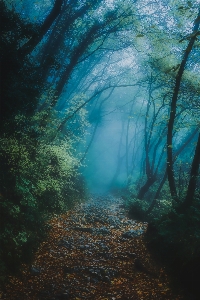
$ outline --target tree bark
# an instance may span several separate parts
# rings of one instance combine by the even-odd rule
[[[37,33],[26,43],[18,50],[19,55],[22,60],[26,55],[27,55],[31,53],[38,43],[39,43],[50,28],[60,13],[61,11],[61,7],[63,3],[63,0],[55,0],[54,6],[50,13],[45,20],[38,33]]]
[[[145,158],[146,173],[147,179],[145,183],[140,189],[137,196],[138,199],[142,200],[149,189],[154,183],[156,181],[157,171],[162,158],[162,152],[156,169],[155,171],[154,169],[156,157],[156,154],[158,147],[162,140],[162,134],[161,136],[158,140],[154,147],[153,153],[153,157],[151,163],[150,160],[149,155],[151,147],[155,144],[151,143],[152,137],[152,133],[154,126],[156,120],[160,109],[156,113],[154,108],[154,116],[153,114],[151,125],[149,131],[148,128],[148,121],[149,113],[152,102],[151,97],[152,99],[152,84],[153,82],[152,73],[150,79],[149,92],[149,96],[146,113],[145,120],[145,150],[146,160]]]
[[[190,179],[189,183],[186,197],[183,205],[184,209],[186,209],[192,205],[194,199],[196,186],[198,173],[200,161],[200,134],[199,134],[197,143],[193,160],[191,168]]]
[[[187,136],[185,140],[182,144],[177,150],[174,155],[173,159],[173,163],[175,162],[178,156],[192,140],[198,132],[199,128],[197,127],[189,136],[189,137]],[[153,200],[150,206],[147,211],[147,215],[148,214],[152,211],[157,199],[158,199],[163,186],[167,178],[167,168],[163,177],[157,190]]]
[[[41,67],[42,65],[43,78],[47,78],[49,70],[52,64],[48,62],[52,60],[57,56],[64,38],[69,32],[70,27],[71,27],[75,20],[79,18],[83,18],[84,16],[88,11],[90,7],[91,3],[89,4],[88,2],[78,10],[72,9],[74,8],[69,5],[67,5],[64,9],[63,13],[59,15],[57,19],[50,35],[47,42],[42,51],[43,53],[40,61]],[[95,6],[102,1],[100,0],[95,3]],[[71,5],[75,6],[76,2]]]
[[[148,177],[148,178],[145,184],[141,187],[139,192],[137,196],[138,199],[142,200],[149,189],[153,184],[156,180],[156,176],[154,174],[152,177]]]
[[[94,23],[83,36],[82,39],[75,49],[73,49],[72,55],[71,55],[69,64],[66,67],[64,71],[60,74],[60,78],[55,89],[56,91],[54,99],[51,104],[51,108],[55,106],[60,95],[62,94],[64,86],[67,84],[74,69],[77,65],[79,63],[84,60],[96,51],[98,50],[98,47],[81,60],[81,58],[83,55],[96,39],[100,37],[103,39],[102,44],[108,35],[116,31],[120,25],[120,21],[119,24],[113,24],[110,28],[109,26],[116,17],[114,13],[113,16],[107,15],[105,18],[103,22],[96,20]]]
[[[84,53],[90,44],[94,41],[95,37],[95,36],[100,28],[101,27],[96,24],[94,24],[86,34],[83,38],[83,39],[77,47],[73,52],[71,58],[70,57],[70,62],[65,69],[65,70],[61,76],[56,88],[56,97],[54,101],[52,102],[51,106],[54,107],[57,102],[57,99],[61,94],[65,85],[68,81],[70,77],[72,72],[78,63],[78,62],[80,58]]]
[[[178,197],[175,182],[173,166],[173,153],[172,149],[173,143],[172,139],[173,135],[173,131],[174,123],[176,116],[176,108],[182,77],[189,55],[192,49],[198,33],[198,31],[200,20],[200,11],[199,9],[199,13],[195,22],[194,21],[193,33],[191,38],[186,49],[181,63],[176,77],[175,85],[171,103],[170,113],[168,125],[167,142],[167,172],[169,184],[171,195],[174,200],[178,202]]]

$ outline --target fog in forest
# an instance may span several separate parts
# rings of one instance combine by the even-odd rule
[[[200,103],[200,67],[199,62],[200,52],[200,1],[177,0],[173,1],[157,0],[49,0],[37,1],[23,0],[2,0],[0,4],[1,31],[0,40],[1,53],[0,154],[0,218],[3,226],[0,232],[0,240],[3,249],[0,253],[0,271],[16,269],[25,261],[29,261],[43,238],[47,223],[53,216],[61,214],[88,200],[90,196],[95,194],[118,195],[132,218],[149,223],[148,229],[155,233],[155,240],[151,240],[153,247],[162,244],[165,258],[168,247],[175,257],[180,257],[177,267],[189,275],[193,266],[200,266],[200,234],[199,230],[200,210],[200,179],[199,175],[200,155]]]

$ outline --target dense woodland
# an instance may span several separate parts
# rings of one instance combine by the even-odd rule
[[[166,265],[180,271],[179,275],[189,286],[195,282],[198,293],[200,258],[200,194],[199,190],[200,138],[199,127],[200,97],[200,4],[199,0],[194,1],[140,0],[45,0],[41,1],[19,0],[1,0],[0,5],[1,33],[0,37],[1,57],[0,149],[0,220],[1,224],[0,239],[0,258],[1,282],[5,282],[7,274],[18,272],[22,263],[29,263],[38,246],[48,231],[47,220],[53,216],[67,210],[87,198],[90,193],[119,193],[123,198],[132,218],[149,222],[146,238],[149,246],[156,253],[159,244],[159,257],[164,258]],[[187,283],[191,275],[193,282]]]

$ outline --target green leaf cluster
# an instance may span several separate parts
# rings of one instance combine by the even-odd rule
[[[48,116],[48,124],[45,131],[41,125],[42,115],[37,113],[33,116],[28,118],[22,115],[17,115],[15,119],[16,129],[12,135],[8,134],[0,137],[0,162],[2,167],[1,171],[0,180],[1,187],[0,194],[0,208],[1,214],[0,218],[1,222],[0,240],[1,248],[0,255],[1,269],[2,273],[6,271],[18,271],[21,262],[29,262],[32,255],[46,232],[46,222],[51,215],[56,213],[60,213],[72,206],[78,201],[83,200],[85,192],[84,187],[84,183],[78,171],[80,164],[74,148],[75,142],[73,135],[73,142],[69,138],[64,138],[60,131],[52,141],[52,136],[55,136],[56,126],[58,119],[54,116]]]

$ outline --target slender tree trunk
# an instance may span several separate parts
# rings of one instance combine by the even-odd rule
[[[152,173],[152,171],[150,163],[149,154],[150,140],[148,137],[148,122],[149,112],[151,104],[152,83],[152,75],[151,73],[149,88],[149,95],[146,112],[145,117],[144,135],[145,149],[145,170],[147,178],[147,179],[145,183],[140,189],[137,195],[137,198],[141,200],[142,200],[145,194],[148,190],[155,180],[153,179],[155,179]]]
[[[156,169],[155,169],[156,161],[156,157],[157,151],[159,146],[162,141],[163,138],[166,134],[166,127],[161,131],[163,132],[159,132],[160,136],[153,150],[152,165],[152,170],[154,170],[154,168],[156,173],[157,173],[159,165],[160,165],[162,157],[160,157],[159,161],[158,161]],[[162,151],[163,154],[164,150],[164,148]]]
[[[151,104],[151,100],[152,86],[152,74],[151,74],[149,90],[149,97],[147,107],[145,118],[145,148],[146,162],[145,160],[146,166],[146,172],[147,178],[151,177],[152,175],[152,171],[150,165],[149,155],[150,139],[148,137],[148,130],[147,125],[149,116],[149,112]]]
[[[76,19],[81,18],[86,14],[91,4],[87,3],[78,10],[73,11],[73,8],[69,7],[72,5],[66,5],[63,10],[64,10],[63,13],[58,16],[54,25],[51,33],[46,44],[45,44],[43,49],[42,51],[43,53],[40,61],[41,67],[42,65],[43,78],[46,78],[48,76],[49,70],[54,59],[59,52],[64,37],[69,33],[69,29]],[[64,56],[63,60],[67,59]],[[68,53],[67,49],[66,51],[66,55]],[[71,4],[74,6],[75,4],[76,3]],[[62,65],[62,62],[60,62],[60,65]]]
[[[168,125],[167,142],[167,172],[170,190],[172,198],[176,201],[178,201],[178,197],[175,182],[173,166],[173,153],[172,149],[173,143],[172,141],[173,133],[174,122],[176,117],[176,111],[178,96],[179,91],[183,73],[190,53],[193,47],[198,31],[200,20],[200,11],[199,9],[199,13],[194,23],[193,33],[186,49],[181,63],[176,77],[175,85],[171,103],[170,113]]]
[[[137,198],[141,200],[143,199],[145,194],[146,194],[149,189],[153,184],[156,180],[156,176],[152,176],[148,178],[145,184],[141,187],[139,192],[137,196]]]
[[[97,130],[99,123],[99,121],[97,121],[95,125],[95,126],[90,142],[89,142],[87,147],[82,158],[81,158],[80,162],[81,164],[84,160],[92,144]],[[107,97],[104,99],[103,100],[100,104],[99,108],[99,112],[101,112],[101,109],[104,102],[109,99],[115,88],[112,88],[112,89]]]
[[[83,156],[80,161],[81,164],[83,161],[84,161],[87,154],[92,144],[95,137],[96,132],[99,124],[99,122],[96,122],[94,130],[92,134],[92,136],[89,143],[88,144]]]
[[[157,199],[158,199],[163,186],[167,178],[167,171],[165,171],[165,173],[162,179],[162,181],[161,181],[159,186],[154,197],[153,202],[152,200],[151,204],[148,209],[146,213],[149,214],[153,209],[155,205]]]
[[[186,137],[185,141],[183,143],[175,153],[173,159],[173,163],[175,162],[178,156],[192,140],[198,132],[199,128],[197,127],[190,135]],[[153,200],[148,210],[147,209],[147,214],[149,214],[152,210],[155,204],[157,199],[158,199],[163,186],[167,178],[167,168],[166,170],[158,188],[155,195]]]
[[[80,42],[75,49],[73,49],[72,55],[71,55],[69,64],[66,67],[64,71],[60,74],[60,78],[58,82],[56,87],[56,91],[54,99],[51,104],[51,107],[55,107],[57,101],[63,90],[65,85],[67,84],[74,69],[77,65],[77,64],[81,62],[81,58],[86,51],[89,47],[95,40],[96,38],[101,37],[102,37],[102,44],[108,35],[116,30],[117,30],[117,26],[119,26],[119,24],[114,24],[111,28],[108,26],[114,19],[115,21],[115,16],[113,13],[113,18],[107,16],[107,20],[106,18],[102,23],[97,21],[93,24],[83,36],[82,40]],[[93,53],[99,49],[97,48],[91,53]],[[85,58],[82,58],[83,62]],[[90,56],[91,54],[87,55]]]
[[[50,28],[55,20],[57,18],[61,11],[61,7],[63,3],[63,0],[55,0],[54,6],[50,13],[45,20],[38,33],[37,33],[26,43],[18,50],[20,58],[22,58],[31,53],[38,43],[39,43]]]
[[[147,124],[147,120],[149,116],[149,112],[151,104],[152,92],[152,74],[150,79],[149,98],[147,108],[145,122],[145,145],[146,161],[145,159],[146,167],[146,171],[147,179],[145,183],[140,189],[137,196],[138,199],[142,200],[149,189],[154,183],[156,180],[157,173],[160,163],[161,163],[164,151],[164,147],[160,155],[157,165],[156,170],[155,168],[156,154],[159,146],[162,141],[162,137],[165,131],[165,127],[162,131],[162,134],[160,131],[160,136],[156,144],[152,143],[151,144],[153,128],[159,113],[160,109],[156,112],[155,109],[155,105],[153,101],[154,109],[154,113],[152,119],[151,125],[149,131],[151,132],[148,132]],[[154,147],[152,160],[150,163],[149,155],[151,147],[153,148],[153,145]]]
[[[110,187],[112,190],[113,184],[114,186],[119,175],[121,166],[124,156],[120,156],[121,149],[122,143],[124,132],[124,122],[122,122],[122,130],[121,132],[119,144],[117,158],[117,167],[113,177],[110,183]]]
[[[127,125],[126,136],[126,167],[127,179],[129,175],[129,135],[130,121],[130,117],[132,113],[133,109],[134,102],[133,100],[131,107],[129,115],[130,113],[130,115],[128,119]]]
[[[200,134],[199,134],[197,143],[193,160],[191,168],[190,179],[188,187],[187,193],[183,206],[186,209],[192,205],[194,198],[196,186],[198,173],[200,161]]]
[[[92,42],[95,38],[95,34],[96,34],[100,27],[101,26],[95,25],[92,26],[83,39],[77,47],[73,52],[71,58],[70,57],[70,62],[65,69],[65,70],[61,76],[56,88],[56,95],[55,99],[52,103],[51,106],[53,107],[56,105],[58,97],[60,96],[62,92],[65,85],[68,81],[72,73],[72,72],[78,63],[79,60],[84,53],[88,47]]]

